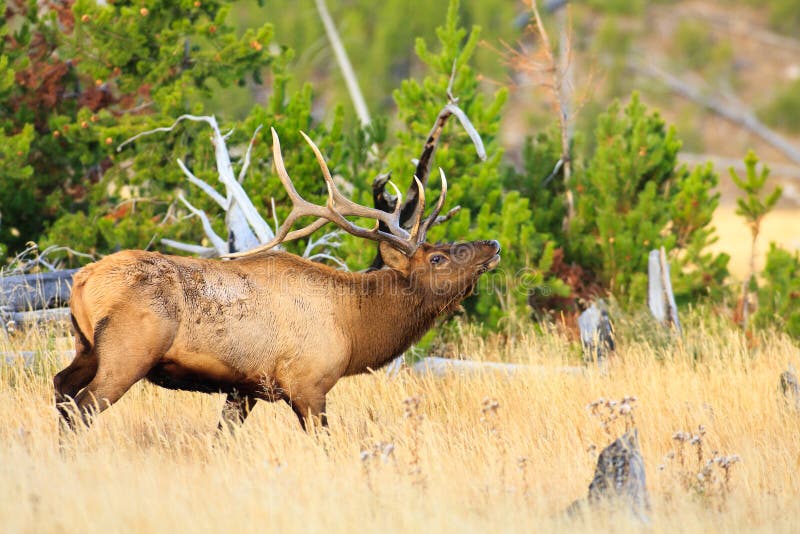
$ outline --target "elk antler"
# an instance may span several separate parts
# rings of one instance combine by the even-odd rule
[[[444,172],[440,169],[442,180],[442,189],[437,203],[430,215],[423,220],[425,205],[425,196],[422,183],[415,177],[419,192],[415,219],[410,232],[400,226],[400,209],[403,203],[398,201],[392,213],[358,204],[344,196],[335,185],[329,169],[319,149],[305,133],[300,133],[313,150],[323,175],[328,191],[328,200],[325,206],[316,205],[303,199],[296,190],[286,169],[283,161],[279,139],[276,131],[272,127],[273,147],[273,154],[278,175],[293,205],[292,209],[272,240],[262,245],[250,250],[223,256],[229,258],[239,257],[270,249],[281,243],[305,237],[311,234],[329,222],[334,223],[352,235],[370,240],[387,242],[410,257],[424,241],[428,230],[436,221],[446,198],[447,184]],[[369,218],[376,220],[376,225],[371,229],[361,227],[348,220],[348,216]],[[301,229],[290,231],[291,226],[300,218],[306,216],[318,217],[316,221]],[[389,231],[380,230],[381,222]],[[392,184],[399,198],[400,191]]]

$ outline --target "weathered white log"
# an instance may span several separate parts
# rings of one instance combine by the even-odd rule
[[[183,120],[207,123],[211,128],[219,181],[225,186],[225,197],[213,187],[199,178],[178,158],[177,163],[189,182],[197,186],[225,211],[225,222],[227,233],[227,240],[214,233],[208,214],[190,204],[181,194],[178,199],[196,216],[200,219],[204,232],[212,247],[180,242],[165,238],[160,241],[163,245],[183,251],[195,253],[203,257],[211,257],[250,250],[273,239],[275,234],[272,228],[258,212],[241,185],[245,177],[250,164],[253,145],[261,128],[260,124],[253,134],[243,157],[238,177],[234,173],[226,140],[229,134],[223,135],[214,116],[182,115],[170,126],[143,132],[123,142],[118,149],[143,136],[159,132],[170,132]],[[313,260],[330,260],[346,271],[346,265],[328,252],[331,248],[335,248],[338,232],[332,232],[315,241],[310,241],[304,256]]]
[[[648,305],[654,317],[663,324],[671,324],[675,328],[679,335],[683,335],[678,316],[677,308],[671,284],[669,263],[667,262],[665,250],[662,246],[660,250],[653,250],[649,253],[648,262]]]
[[[594,303],[581,314],[578,319],[578,324],[584,353],[588,360],[596,362],[600,364],[604,362],[609,354],[615,350],[614,331],[607,311],[604,303],[601,299],[598,303]]]
[[[68,302],[72,284],[72,276],[78,269],[72,269],[43,273],[11,276],[0,278],[0,308],[8,312],[18,312],[62,306]]]
[[[225,139],[214,116],[197,116],[188,114],[179,117],[171,126],[153,129],[136,135],[119,145],[118,151],[128,144],[144,136],[159,132],[170,132],[181,122],[185,120],[207,123],[212,129],[212,143],[214,147],[219,181],[225,186],[226,194],[223,207],[226,212],[226,225],[230,233],[228,241],[236,250],[248,250],[255,243],[267,242],[274,237],[273,231],[259,214],[237,179],[234,173]],[[210,195],[220,205],[223,195],[210,193],[214,189],[195,176],[181,161],[179,166],[189,180]],[[249,162],[249,157],[245,157],[245,163]]]
[[[486,373],[496,373],[510,375],[521,373],[540,373],[544,374],[563,373],[576,375],[585,374],[586,368],[574,366],[552,366],[534,365],[454,359],[439,357],[426,357],[408,367],[414,373],[420,375],[427,375],[440,377],[454,374],[471,375]],[[397,376],[405,365],[401,355],[387,365],[386,371],[389,376]]]
[[[0,320],[2,320],[4,327],[8,329],[11,326],[29,326],[37,324],[56,322],[65,322],[69,321],[71,316],[69,308],[65,307],[57,308],[19,312],[4,312],[0,313]]]
[[[28,367],[34,364],[34,362],[39,352],[33,351],[16,351],[14,352],[8,351],[6,352],[0,352],[0,365],[4,364],[9,365],[14,365],[21,362],[23,366]],[[53,355],[63,360],[71,359],[74,355],[74,351],[70,350],[57,352]]]

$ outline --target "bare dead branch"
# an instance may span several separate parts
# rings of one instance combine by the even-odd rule
[[[189,181],[198,187],[210,197],[223,209],[228,209],[228,201],[221,195],[211,186],[204,181],[196,177],[185,165],[181,159],[177,159],[178,165]]]
[[[699,88],[659,68],[652,63],[631,58],[628,63],[629,68],[636,73],[649,77],[663,84],[678,95],[701,105],[732,123],[742,127],[751,132],[781,152],[793,162],[800,164],[800,149],[779,134],[762,123],[749,109],[729,106],[720,100],[706,94]]]
[[[238,182],[242,184],[246,175],[246,173],[249,167],[251,159],[251,152],[258,134],[262,127],[262,125],[258,125],[253,134],[249,143],[243,159],[243,161],[238,178]]]
[[[185,243],[166,238],[162,238],[160,242],[168,247],[198,255],[198,256],[208,258],[217,256],[217,250],[212,247],[207,247],[200,245]]]
[[[225,240],[219,237],[213,229],[209,220],[205,212],[195,207],[187,201],[183,195],[179,193],[178,197],[181,202],[186,206],[188,210],[200,218],[204,231],[207,237],[212,244],[218,255],[222,255],[228,253],[228,246]]]
[[[324,0],[316,0],[316,6],[322,20],[327,35],[344,78],[352,101],[356,112],[362,125],[368,125],[371,121],[368,109],[362,93],[359,86],[357,78],[353,69],[346,51]]]

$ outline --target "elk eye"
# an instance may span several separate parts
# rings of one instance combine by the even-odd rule
[[[440,264],[446,261],[446,258],[442,255],[438,254],[434,254],[436,255],[431,256],[429,260],[431,264],[436,265]]]

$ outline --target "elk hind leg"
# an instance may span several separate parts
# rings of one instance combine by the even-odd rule
[[[97,371],[89,383],[75,398],[76,413],[74,417],[88,427],[91,423],[91,417],[113,405],[119,399],[137,382],[146,376],[167,350],[172,339],[162,321],[132,313],[127,315],[132,320],[125,320],[126,314],[121,314],[121,319],[110,321],[102,331],[95,334],[95,356],[97,360]]]
[[[68,367],[64,369],[53,378],[54,394],[54,399],[56,407],[63,418],[68,418],[65,405],[78,394],[80,390],[87,386],[97,373],[98,361],[91,345],[73,318],[73,330],[75,341],[75,357]]]

